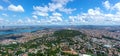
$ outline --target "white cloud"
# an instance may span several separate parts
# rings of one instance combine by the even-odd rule
[[[53,11],[53,12],[57,10],[58,9],[63,7],[63,5],[59,3],[49,3],[49,11]]]
[[[10,24],[19,25],[33,25],[36,24],[34,25],[38,24],[38,26],[41,22],[41,21],[37,19],[33,19],[28,17],[23,18],[25,19],[20,19],[16,20]]]
[[[115,9],[119,11],[120,13],[120,2],[118,3],[117,3],[112,7]]]
[[[49,7],[51,11],[54,11],[58,9],[59,11],[67,13],[72,13],[70,12],[77,10],[74,8],[75,9],[69,8],[65,8],[65,6],[66,6],[68,2],[72,1],[74,0],[52,0],[53,2],[54,3],[49,3]]]
[[[49,16],[51,22],[58,22],[56,23],[61,22],[63,21],[62,16],[62,14],[57,12],[55,12],[51,14],[53,15],[51,16]]]
[[[52,0],[52,2],[47,4],[48,5],[42,6],[33,6],[34,11],[33,12],[32,14],[38,16],[42,16],[42,18],[39,22],[42,24],[65,24],[62,22],[64,22],[63,18],[62,15],[63,17],[62,13],[66,13],[69,14],[76,10],[77,9],[72,8],[74,9],[70,8],[66,8],[67,3],[73,0]],[[59,12],[59,13],[58,14],[58,12]],[[49,13],[50,13],[50,14],[49,15]],[[34,17],[35,17],[35,16],[34,15]]]
[[[50,16],[50,21],[55,22],[61,22],[62,20],[62,18],[58,16]]]
[[[14,23],[17,24],[22,24],[31,25],[35,24],[40,23],[40,21],[36,19],[32,19],[32,18],[27,17],[25,18],[23,19],[25,20],[19,19]]]
[[[74,12],[75,9],[71,9],[63,7],[69,2],[65,2],[56,0],[52,3],[49,3],[48,6],[40,7],[36,7],[35,11],[36,10],[40,12],[43,12],[48,13],[49,12],[53,12],[51,17],[50,15],[49,17],[47,16],[49,19],[42,20],[40,21],[46,23],[47,22],[52,24],[53,23],[57,23],[55,24],[60,23],[60,24],[64,23],[62,24],[66,23],[79,24],[94,24],[92,25],[97,24],[106,24],[115,23],[119,21],[120,21],[119,19],[120,17],[119,18],[120,13],[110,14],[112,13],[103,13],[105,12],[100,9],[102,8],[96,7],[98,8],[94,8],[88,9],[88,11],[89,12],[85,13],[78,14],[74,16],[69,16],[68,18],[70,19],[64,20],[66,19],[63,20],[64,17],[62,17],[62,14],[55,11],[57,10],[58,11],[59,9],[59,12],[63,12],[63,11],[67,13],[68,11],[69,13],[73,10]],[[119,4],[116,3],[114,6],[111,6],[111,5],[108,0],[106,3],[105,1],[106,5],[104,7],[109,11],[114,8],[114,10],[120,9],[118,7]],[[40,8],[44,9],[43,8],[46,10],[40,10]],[[39,16],[39,13],[35,13],[38,14]]]
[[[32,18],[28,18],[28,17],[23,20],[19,19],[18,21],[15,21],[22,24],[22,23],[27,24],[47,24],[45,25],[50,24],[71,24],[69,23],[76,24],[94,24],[92,25],[98,24],[102,25],[107,24],[119,24],[120,20],[120,2],[113,4],[111,4],[108,0],[103,3],[104,6],[102,6],[106,8],[106,10],[104,11],[103,9],[102,11],[100,7],[94,8],[87,9],[89,10],[85,13],[81,13],[80,11],[80,14],[77,14],[73,16],[73,15],[68,16],[69,19],[66,19],[62,16],[65,16],[61,14],[64,13],[71,13],[75,10],[77,9],[68,8],[64,7],[66,6],[68,2],[73,1],[71,0],[52,0],[52,2],[50,3],[47,4],[49,5],[41,6],[33,6],[33,8],[34,10],[32,14],[33,14]],[[5,20],[1,19],[0,18],[0,22]],[[12,6],[16,8],[17,7],[19,6]],[[38,19],[38,17],[39,17],[41,19]],[[107,12],[104,12],[106,11],[107,9]],[[114,12],[114,14],[111,13]],[[41,17],[38,16],[43,16]],[[23,10],[24,12],[24,9]]]
[[[48,16],[49,14],[45,12],[38,11],[34,11],[32,14],[39,16]]]
[[[105,1],[103,4],[107,11],[109,12],[105,13],[103,9],[102,11],[101,8],[97,7],[98,8],[93,8],[87,9],[89,10],[85,13],[78,14],[74,16],[72,16],[72,15],[68,17],[70,19],[64,19],[64,18],[61,12],[70,13],[75,10],[77,9],[65,8],[67,7],[65,7],[70,0],[52,0],[52,3],[49,3],[49,4],[42,7],[43,6],[33,6],[33,9],[36,10],[32,13],[37,16],[39,15],[40,16],[44,16],[48,18],[42,18],[42,20],[36,20],[38,21],[33,20],[29,20],[27,21],[34,22],[39,22],[41,24],[68,24],[66,23],[71,24],[88,24],[92,25],[91,24],[95,25],[96,23],[96,25],[100,24],[98,25],[111,24],[119,24],[120,20],[120,4],[119,2],[115,4],[111,4],[109,1]],[[112,12],[110,11],[115,12],[114,14],[110,13]],[[49,15],[48,13],[50,12],[51,14]]]
[[[34,25],[32,24],[37,24],[41,23],[41,21],[37,19],[32,19],[28,17],[26,17],[26,21],[25,22],[24,20],[25,24],[29,24]]]
[[[5,2],[10,4],[11,2],[8,0],[2,0]]]
[[[103,4],[104,6],[107,10],[111,8],[111,3],[110,5],[109,1],[105,1]]]
[[[88,12],[86,13],[82,13],[78,15],[74,16],[69,16],[69,20],[67,21],[72,22],[75,24],[77,23],[75,22],[79,23],[83,22],[81,23],[94,24],[118,24],[120,21],[120,15],[119,17],[120,13],[120,3],[119,2],[115,4],[114,3],[112,7],[110,3],[108,2],[110,1],[105,1],[104,3],[104,7],[110,12],[108,13],[106,13],[98,7],[99,8],[96,8],[92,9],[94,8],[88,9]],[[110,13],[112,12],[116,12],[114,14]]]
[[[27,18],[26,23],[34,23],[34,20],[33,20],[28,17],[27,16],[26,20]]]
[[[103,1],[103,6],[108,10],[111,12],[113,12],[120,13],[120,2],[113,4],[112,5],[109,1],[105,1],[104,3]]]
[[[15,23],[19,24],[23,24],[25,22],[21,19],[17,19],[19,20]]]
[[[35,10],[32,14],[39,16],[47,16],[50,15],[46,12],[48,12],[48,7],[46,6],[43,7],[39,6],[33,6],[34,11]]]
[[[9,15],[4,13],[3,12],[2,16],[6,16],[7,17]]]
[[[52,3],[49,3],[49,7],[50,11],[56,11],[54,10],[63,8],[68,9],[64,7],[66,6],[65,5],[69,2],[73,0],[52,0]]]
[[[69,22],[75,22],[75,18],[78,18],[75,16],[69,16]]]
[[[62,16],[62,14],[56,12],[51,14],[54,16]]]
[[[69,16],[69,22],[72,23],[79,23],[84,22],[86,21],[82,19],[84,19],[84,17],[80,15],[75,15],[77,16]]]
[[[20,5],[16,6],[12,4],[8,6],[8,10],[16,12],[24,12],[24,10],[22,6]]]
[[[48,12],[48,7],[46,6],[43,7],[39,6],[33,6],[33,9],[37,11],[46,12]]]
[[[0,10],[3,10],[3,8],[0,4]]]
[[[100,8],[95,8],[95,11],[94,9],[90,9],[88,10],[88,14],[93,15],[97,15],[102,14],[100,12]]]
[[[35,15],[31,16],[35,19],[37,19],[39,18]]]
[[[73,10],[74,11],[77,9],[73,8],[75,9],[67,8],[60,8],[59,10],[68,14],[71,14]]]
[[[59,11],[60,12],[71,13],[77,9],[68,8],[64,7],[66,6],[68,2],[73,1],[71,0],[52,0],[52,2],[51,3],[47,3],[49,4],[42,7],[43,6],[33,6],[33,8],[35,11],[34,10],[33,14],[41,16],[48,16],[49,11],[50,12],[54,12]]]
[[[44,18],[42,18],[39,20],[39,24],[43,24],[45,25],[48,24],[46,25],[51,24],[61,24],[63,22],[62,15],[62,14],[57,12],[53,12],[52,15]]]
[[[91,24],[96,25],[94,24],[98,25],[98,24],[102,25],[107,24],[105,25],[110,24],[118,24],[120,21],[120,15],[119,17],[120,14],[116,13],[116,14],[107,13],[103,13],[103,12],[100,8],[97,8],[93,9],[88,9],[88,12],[86,13],[82,13],[75,16],[69,16],[69,18],[68,22],[75,24],[79,23],[79,24],[83,23],[87,24]],[[119,12],[118,10],[117,12]]]

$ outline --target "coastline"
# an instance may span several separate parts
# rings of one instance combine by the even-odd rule
[[[5,44],[6,45],[16,43],[22,43],[27,42],[34,39],[42,37],[44,35],[48,34],[52,34],[53,32],[52,31],[44,30],[37,30],[39,31],[25,33],[16,34],[12,34],[7,36],[4,38],[0,39],[0,44],[4,45]]]

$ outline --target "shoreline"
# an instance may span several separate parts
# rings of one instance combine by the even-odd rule
[[[48,30],[38,30],[38,31],[26,33],[14,34],[9,35],[2,39],[0,39],[0,44],[4,45],[5,44],[6,45],[11,44],[15,42],[18,43],[22,43],[27,42],[34,39],[39,38],[46,34],[50,34],[53,33]]]

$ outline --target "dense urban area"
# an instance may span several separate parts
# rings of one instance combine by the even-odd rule
[[[96,27],[92,28],[78,28],[68,27],[66,28],[53,28],[41,30],[34,32],[29,33],[13,34],[6,36],[6,39],[1,39],[0,44],[0,56],[86,56],[84,55],[89,56],[120,56],[120,32],[118,27],[118,29],[114,29],[110,27],[106,27],[94,29]]]

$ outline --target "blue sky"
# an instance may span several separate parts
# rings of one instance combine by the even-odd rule
[[[0,0],[0,25],[120,25],[120,0],[28,0]]]

